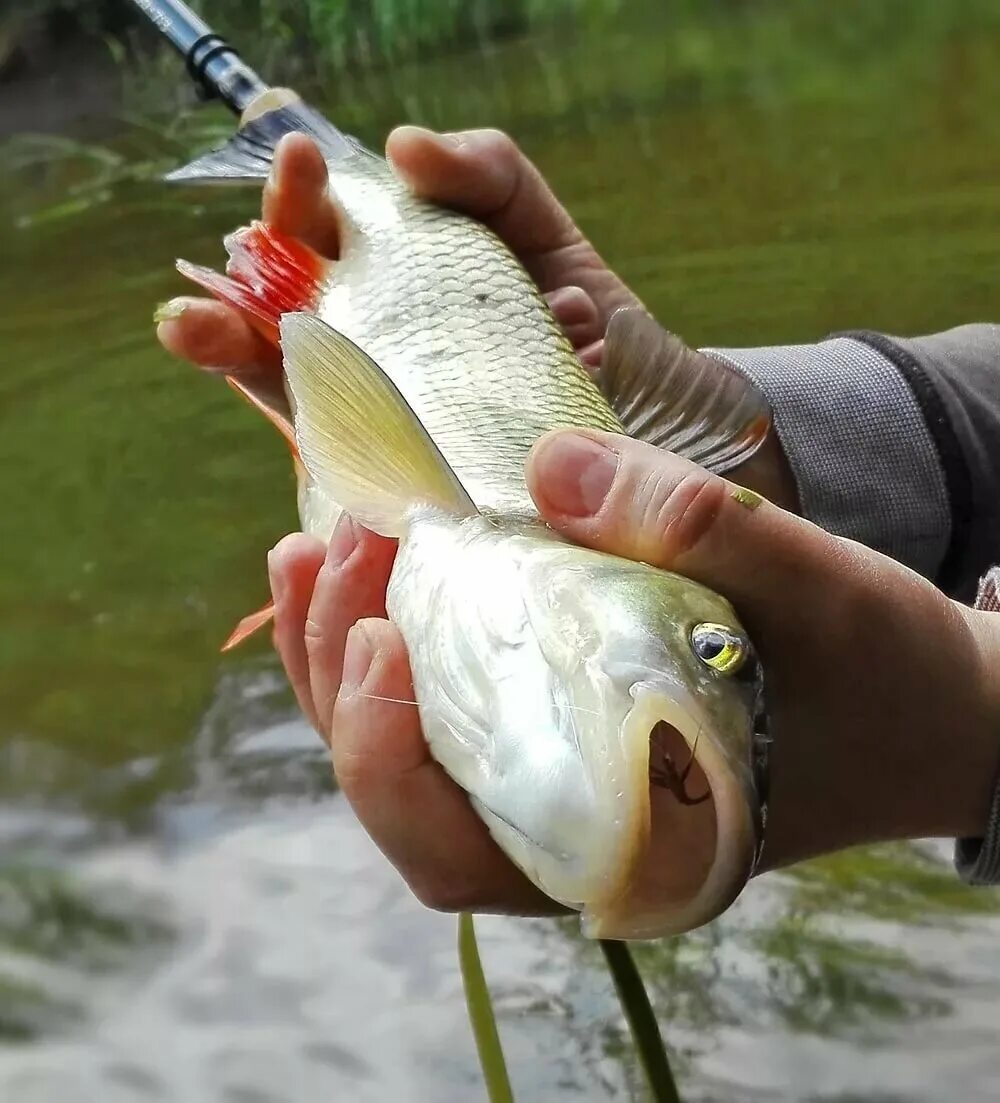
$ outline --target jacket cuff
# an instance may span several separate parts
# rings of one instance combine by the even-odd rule
[[[753,349],[703,349],[706,353],[727,362],[752,380],[771,402],[776,430],[797,485],[803,516],[829,531],[876,549],[934,579],[950,544],[951,516],[945,476],[935,444],[911,387],[893,362],[866,343],[849,337],[836,337],[815,344]]]
[[[982,839],[959,839],[955,848],[955,865],[961,878],[971,885],[1000,885],[1000,776],[996,783],[985,834]],[[1000,568],[995,568],[988,572],[980,585],[976,608],[1000,614]]]

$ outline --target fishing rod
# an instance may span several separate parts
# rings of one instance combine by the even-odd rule
[[[212,31],[206,23],[181,0],[131,0],[134,4],[183,57],[189,75],[208,98],[218,98],[238,116],[261,95],[269,90],[269,86],[239,57],[236,50],[223,38]]]

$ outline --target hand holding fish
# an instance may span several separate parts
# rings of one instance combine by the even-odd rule
[[[636,305],[638,300],[600,258],[535,168],[508,136],[492,129],[441,135],[415,127],[399,127],[387,138],[386,158],[417,195],[477,217],[498,234],[517,255],[538,284],[552,310],[584,362],[595,367],[600,359],[602,339],[610,316],[618,307]],[[262,216],[267,224],[326,256],[336,255],[337,219],[327,191],[328,171],[316,144],[300,133],[284,137],[276,152],[271,177],[264,189]],[[281,363],[275,345],[262,340],[238,312],[212,299],[177,298],[163,310],[159,336],[169,352],[212,371],[244,373]]]
[[[552,910],[548,897],[587,904],[592,931],[632,938],[688,928],[716,914],[734,896],[751,866],[764,796],[756,772],[756,664],[731,608],[675,571],[733,598],[768,670],[775,753],[766,866],[864,840],[926,832],[932,823],[983,822],[972,791],[989,772],[981,630],[927,584],[875,553],[860,552],[693,463],[602,430],[622,427],[699,459],[782,502],[795,501],[780,465],[760,445],[768,427],[751,386],[687,350],[640,311],[607,324],[611,310],[635,300],[603,265],[535,172],[504,138],[487,133],[450,141],[402,130],[389,147],[411,190],[457,206],[461,195],[478,195],[466,208],[493,225],[550,296],[559,321],[584,362],[593,362],[605,332],[601,389],[616,402],[614,414],[532,304],[521,276],[467,223],[414,203],[377,163],[329,135],[326,165],[296,136],[283,139],[265,195],[266,227],[233,235],[230,278],[187,266],[181,269],[243,312],[196,301],[161,326],[161,340],[174,351],[247,378],[274,370],[280,320],[285,372],[296,406],[297,461],[306,529],[323,540],[296,534],[271,553],[276,642],[304,710],[331,743],[340,785],[377,843],[433,907],[518,911]],[[442,287],[483,243],[483,286],[499,288],[496,298],[458,293],[451,318],[452,346],[434,346],[462,368],[440,392],[420,390],[441,368],[400,344],[401,325],[424,341],[432,314],[413,317],[353,292],[356,269],[342,260],[331,286],[315,252],[333,253],[342,212],[326,205],[327,164],[342,170],[340,200],[353,206],[354,264],[384,279],[402,279],[379,245],[413,209],[417,261]],[[538,391],[522,409],[475,336],[506,334],[500,362],[526,373],[538,364]],[[958,704],[974,747],[943,767],[933,758],[942,725]],[[277,307],[289,263],[312,289],[297,300],[354,330],[363,348],[295,305]],[[528,487],[541,519],[579,548],[570,551],[531,521],[521,473],[532,440],[558,423],[592,428],[544,437],[528,460]],[[495,436],[496,423],[481,422],[473,363],[498,397],[511,439]],[[208,175],[242,173],[237,148],[204,159]],[[471,757],[468,739],[506,739],[506,759]],[[885,716],[885,688],[917,679],[905,705]],[[396,543],[341,520],[324,548],[337,508],[402,541]],[[380,357],[410,389],[423,429],[377,361]],[[455,631],[486,633],[455,667]],[[666,387],[688,402],[659,411],[655,398]],[[480,656],[513,663],[500,684]],[[919,783],[932,766],[940,800],[928,800]],[[434,447],[435,433],[451,442],[456,471]],[[429,616],[417,599],[432,592],[446,605]],[[926,656],[926,638],[948,649],[945,663]],[[499,585],[496,597],[473,585],[475,572]],[[403,637],[422,639],[411,670]],[[496,440],[489,455],[462,442]],[[288,410],[269,414],[288,436]],[[597,649],[584,660],[566,641]],[[432,512],[413,513],[409,502],[430,502]],[[525,317],[538,319],[511,344]]]
[[[768,831],[761,869],[772,868],[855,844],[890,838],[975,835],[983,830],[990,800],[1000,699],[987,671],[1000,653],[1000,619],[958,605],[901,565],[853,542],[841,540],[767,502],[748,509],[731,484],[680,459],[624,437],[557,434],[537,444],[528,466],[529,485],[542,514],[554,527],[586,546],[677,570],[731,597],[752,636],[767,671],[774,743]],[[362,822],[423,903],[438,909],[546,913],[554,909],[494,844],[462,792],[431,758],[421,734],[412,695],[405,646],[383,613],[392,543],[344,524],[327,550],[301,533],[285,538],[270,556],[271,579],[277,599],[275,641],[303,708],[329,739],[339,780]],[[682,890],[685,877],[697,877],[711,845],[712,822],[695,807],[668,823],[655,843],[665,893]]]

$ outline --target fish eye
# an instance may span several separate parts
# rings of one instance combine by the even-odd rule
[[[721,674],[735,674],[744,663],[749,653],[749,645],[746,638],[723,625],[709,622],[697,624],[691,631],[690,640],[692,649],[697,657],[707,666]]]

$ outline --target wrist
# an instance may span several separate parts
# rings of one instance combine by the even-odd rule
[[[855,845],[925,837],[978,837],[986,826],[1000,762],[1000,692],[994,672],[1000,669],[1000,616],[978,612],[947,599],[930,584],[897,566],[887,569],[878,583],[863,585],[861,601],[847,589],[838,594],[847,626],[830,667],[839,670],[827,714],[793,709],[798,724],[775,726],[769,825],[761,869],[774,868]]]
[[[972,640],[977,661],[968,711],[968,727],[962,739],[962,769],[956,803],[951,816],[955,826],[951,833],[957,838],[981,838],[985,832],[998,780],[1000,765],[1000,615],[957,605]]]

